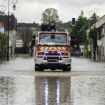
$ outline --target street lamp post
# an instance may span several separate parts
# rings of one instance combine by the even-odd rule
[[[10,8],[10,0],[8,0],[8,26],[7,30],[8,28],[7,37],[8,38],[7,45],[7,61],[9,61],[9,30],[10,26],[9,22],[10,18],[9,14]],[[16,7],[15,4],[17,1],[16,1],[13,6],[13,10],[15,10]],[[13,2],[15,0],[11,1]]]
[[[7,44],[8,42],[7,47],[7,61],[9,61],[9,12],[10,0],[8,0],[8,29],[7,27],[8,31],[8,35],[7,33],[8,38],[7,36],[8,41]]]

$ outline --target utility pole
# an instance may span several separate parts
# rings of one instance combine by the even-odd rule
[[[8,26],[7,31],[7,60],[8,62],[10,57],[9,56],[9,34],[10,28],[10,24],[9,19],[10,21],[10,15],[9,17],[10,13],[9,14],[10,10],[10,0],[8,0],[8,17],[7,15],[8,19],[7,17],[8,22],[6,23],[8,23],[7,28]],[[16,8],[15,4],[16,2],[18,1],[16,0],[15,3],[14,2],[14,0],[12,1],[14,4],[13,5],[13,10],[17,9]]]
[[[7,61],[9,61],[9,17],[10,19],[9,14],[9,10],[10,4],[10,0],[8,0],[8,26],[7,30],[8,28],[7,39]]]

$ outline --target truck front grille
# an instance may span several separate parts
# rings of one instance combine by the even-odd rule
[[[58,56],[57,57],[55,56],[56,57],[52,56],[46,56],[45,55],[44,60],[61,60],[62,58]]]

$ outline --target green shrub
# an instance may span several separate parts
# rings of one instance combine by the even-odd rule
[[[5,34],[0,33],[0,59],[3,58],[7,57],[6,56],[6,39],[7,39],[5,35]]]

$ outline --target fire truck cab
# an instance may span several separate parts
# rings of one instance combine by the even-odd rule
[[[35,64],[35,71],[43,71],[45,69],[52,69],[50,70],[62,69],[64,71],[70,71],[71,69],[71,64],[70,43],[71,39],[69,34],[66,32],[39,32],[36,37],[35,42],[34,54]]]

